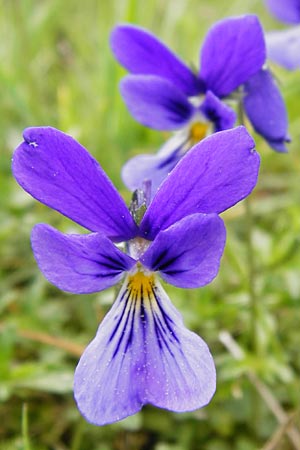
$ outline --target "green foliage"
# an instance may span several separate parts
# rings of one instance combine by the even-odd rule
[[[71,134],[90,150],[129,201],[129,197],[121,183],[120,169],[128,158],[138,153],[156,151],[166,136],[135,123],[126,110],[118,90],[118,83],[124,72],[113,59],[108,44],[110,30],[117,22],[130,21],[152,29],[186,60],[198,64],[198,48],[209,26],[225,16],[250,12],[258,13],[267,29],[278,27],[259,2],[241,1],[236,2],[183,0],[140,2],[133,0],[88,1],[30,0],[0,0],[0,82],[1,86],[0,121],[1,148],[0,153],[0,399],[0,450],[130,450],[150,449],[161,450],[253,450],[260,448],[274,437],[279,425],[274,409],[259,390],[255,380],[262,384],[288,416],[293,413],[292,427],[300,426],[299,404],[300,376],[300,262],[299,103],[300,93],[299,72],[289,73],[274,67],[288,105],[292,142],[289,155],[276,154],[257,137],[257,148],[263,158],[259,184],[250,200],[254,220],[251,236],[254,259],[254,280],[257,299],[254,318],[249,293],[249,256],[247,250],[245,204],[239,205],[224,215],[228,231],[227,245],[219,276],[211,285],[200,290],[183,291],[167,286],[170,296],[183,315],[186,323],[206,340],[215,358],[218,374],[217,393],[209,406],[199,411],[179,415],[147,406],[142,412],[119,423],[100,428],[87,424],[77,410],[72,395],[72,377],[80,352],[91,339],[115,295],[115,290],[97,294],[77,296],[64,293],[50,285],[39,272],[31,252],[29,240],[31,227],[38,222],[50,223],[63,231],[75,230],[75,225],[33,200],[17,186],[10,172],[11,152],[21,140],[21,132],[26,126],[51,125]],[[227,331],[243,351],[239,359],[220,341],[220,331]],[[296,448],[284,432],[275,448],[285,450]]]

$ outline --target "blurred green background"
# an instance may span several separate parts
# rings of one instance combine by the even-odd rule
[[[128,202],[130,198],[120,180],[120,169],[127,159],[136,154],[156,151],[168,136],[139,126],[128,114],[118,91],[118,83],[124,72],[113,59],[108,44],[111,27],[120,22],[132,22],[150,29],[175,50],[184,60],[198,65],[199,48],[208,29],[215,21],[227,16],[252,12],[258,14],[266,30],[283,27],[269,16],[261,1],[239,0],[228,2],[220,0],[153,0],[148,2],[124,0],[70,0],[0,0],[0,156],[0,450],[136,450],[140,449],[171,450],[245,450],[300,449],[300,194],[299,172],[300,168],[300,93],[299,72],[290,73],[273,66],[287,104],[293,141],[288,155],[277,154],[256,136],[257,148],[263,158],[259,183],[250,200],[253,219],[249,246],[249,225],[243,203],[223,215],[228,231],[227,246],[218,277],[212,284],[199,290],[183,291],[167,285],[166,290],[184,317],[186,325],[204,337],[214,355],[218,376],[217,392],[208,407],[191,413],[177,414],[147,406],[139,414],[110,426],[96,427],[87,423],[78,412],[72,396],[72,381],[74,369],[84,346],[92,339],[100,322],[115,297],[114,289],[93,295],[71,295],[60,291],[48,283],[40,273],[31,253],[29,237],[32,226],[39,222],[48,222],[62,231],[81,231],[76,225],[32,199],[15,182],[9,169],[12,151],[22,139],[22,130],[28,126],[51,125],[73,135],[96,157]],[[251,302],[251,289],[257,299]]]

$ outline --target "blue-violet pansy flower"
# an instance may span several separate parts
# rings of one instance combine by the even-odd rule
[[[214,363],[207,345],[199,336],[185,328],[181,316],[171,303],[157,276],[180,288],[196,288],[209,283],[217,274],[225,242],[225,228],[218,214],[232,206],[250,193],[256,184],[259,167],[259,157],[254,148],[254,143],[244,126],[217,133],[200,142],[187,153],[164,182],[142,216],[136,220],[99,164],[79,143],[61,131],[48,127],[38,127],[25,129],[24,140],[15,151],[13,158],[13,174],[20,185],[37,200],[58,211],[87,229],[87,234],[63,234],[45,223],[34,226],[31,239],[33,251],[39,267],[47,279],[59,288],[76,294],[96,292],[115,285],[123,279],[123,284],[113,306],[100,325],[96,336],[83,353],[75,372],[74,391],[79,409],[89,422],[99,425],[114,422],[137,412],[147,403],[178,412],[194,410],[208,404],[215,390],[216,376]],[[138,212],[143,205],[138,204],[134,211]]]
[[[150,32],[140,27],[128,24],[116,26],[111,35],[111,48],[116,58],[131,74],[126,76],[120,83],[121,92],[129,110],[136,120],[147,126],[160,130],[176,131],[177,135],[170,140],[153,159],[148,155],[139,156],[126,164],[122,174],[124,182],[131,190],[136,189],[147,176],[151,175],[154,188],[154,192],[162,180],[185,152],[196,142],[213,132],[233,127],[237,116],[230,105],[234,104],[237,96],[243,103],[245,92],[248,100],[246,112],[256,131],[264,137],[271,147],[278,151],[286,151],[285,142],[289,140],[287,134],[287,116],[285,106],[276,82],[270,82],[271,75],[264,66],[266,59],[266,51],[264,34],[258,18],[253,14],[221,20],[211,27],[204,41],[200,56],[200,70],[197,74],[191,69]],[[253,92],[251,78],[256,77],[254,82],[262,97]],[[264,116],[266,98],[268,102],[268,117]]]
[[[268,32],[266,34],[266,39],[268,58],[280,65],[289,70],[300,69],[300,0],[265,0],[266,5],[274,16],[280,21],[293,26],[286,29]]]

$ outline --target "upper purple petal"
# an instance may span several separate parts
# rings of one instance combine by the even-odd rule
[[[293,27],[286,30],[276,31],[266,33],[266,39],[268,58],[280,65],[289,70],[295,70],[300,68],[300,31],[299,27]]]
[[[113,306],[104,319],[99,328],[96,336],[83,353],[75,372],[74,385],[75,398],[80,411],[87,420],[97,425],[102,425],[120,420],[139,411],[143,405],[150,403],[158,407],[178,412],[189,411],[205,406],[210,400],[215,391],[216,377],[214,362],[207,346],[201,338],[185,328],[179,313],[172,305],[163,288],[152,276],[148,277],[140,273],[134,279],[134,275],[128,277]]]
[[[204,100],[201,105],[200,109],[205,116],[210,121],[214,124],[214,131],[220,131],[232,128],[236,121],[236,115],[235,111],[217,97],[210,91],[207,91]]]
[[[182,127],[193,115],[194,109],[191,103],[187,100],[185,95],[173,84],[167,80],[156,76],[131,75],[124,78],[120,84],[121,93],[130,112],[134,118],[146,126],[160,130],[175,130]]]
[[[266,58],[266,52],[263,31],[258,18],[254,15],[244,15],[246,16],[225,19],[218,22],[211,28],[207,35],[202,48],[200,77],[204,80],[207,88],[214,92],[214,94],[220,97],[227,96],[239,86],[245,82],[263,66]]]
[[[267,6],[275,17],[281,21],[292,24],[300,23],[300,0],[264,0]]]
[[[157,75],[171,81],[181,91],[188,96],[198,95],[202,91],[202,86],[196,75],[173,53],[161,42],[152,34],[144,29],[131,25],[118,25],[112,32],[110,41],[112,50],[116,58],[126,69],[135,74],[153,75]]]
[[[144,181],[147,180],[151,181],[151,197],[153,197],[162,182],[182,157],[183,155],[181,151],[186,143],[186,139],[182,139],[177,134],[168,140],[162,147],[157,154],[152,155],[148,154],[138,155],[129,160],[122,168],[122,179],[129,190],[133,191],[141,188]]]
[[[266,139],[271,147],[277,151],[282,152],[287,152],[285,143],[290,141],[287,131],[288,125],[287,113],[284,101],[282,97],[279,89],[274,79],[268,70],[262,70],[248,81],[244,87],[245,92],[244,99],[244,105],[245,111],[255,130]]]
[[[159,271],[163,279],[169,283],[182,288],[197,288],[205,285],[213,280],[217,274],[219,269],[220,261],[224,249],[226,237],[226,232],[223,220],[216,215],[195,214],[184,218],[167,229],[160,232],[158,234],[141,259],[141,263],[153,271]]]
[[[145,214],[140,226],[141,235],[148,239],[154,239],[158,232],[168,227],[186,216],[196,213],[220,213],[250,194],[257,181],[260,159],[254,148],[254,141],[244,127],[238,127],[233,129],[215,133],[194,146],[180,161],[161,185]]]
[[[121,251],[106,237],[98,233],[94,233],[86,235],[71,235],[63,234],[48,225],[40,224],[34,227],[32,232],[31,241],[34,255],[41,271],[48,280],[56,286],[63,290],[78,294],[86,293],[97,292],[117,284],[123,276],[124,272],[130,270],[136,263],[136,261]]]
[[[20,185],[29,193],[38,200],[68,217],[89,230],[103,232],[112,239],[118,241],[130,239],[137,234],[137,228],[123,200],[101,167],[81,145],[72,138],[60,131],[50,127],[37,127],[24,130],[24,141],[16,150],[13,157],[13,174]]]

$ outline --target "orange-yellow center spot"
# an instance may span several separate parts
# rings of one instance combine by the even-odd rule
[[[132,292],[139,293],[141,292],[146,293],[150,293],[153,289],[154,279],[154,275],[152,274],[147,275],[143,272],[139,270],[134,274],[133,275],[129,275],[128,280],[128,287]]]
[[[193,143],[196,143],[200,141],[206,137],[209,126],[209,124],[207,123],[199,122],[195,122],[191,127],[190,134],[190,138]]]

